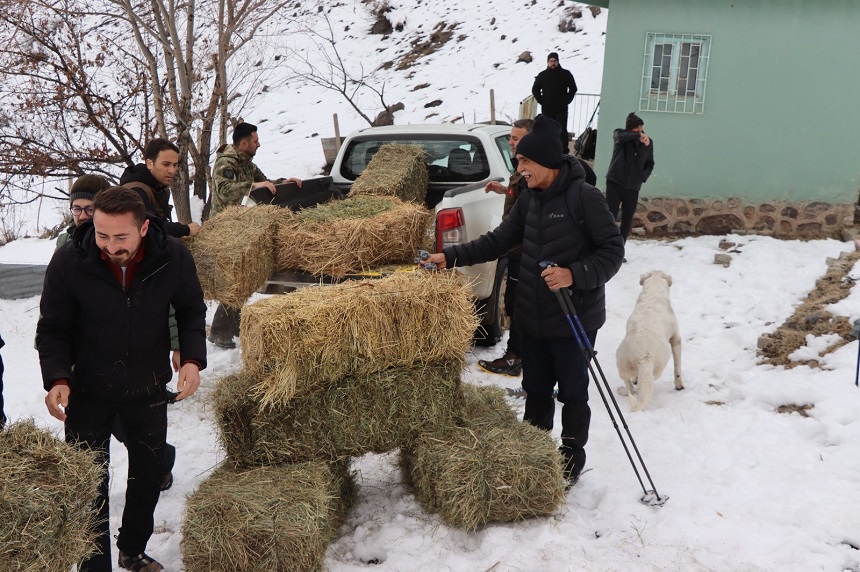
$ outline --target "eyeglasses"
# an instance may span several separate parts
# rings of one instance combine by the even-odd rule
[[[93,206],[79,207],[81,206],[75,206],[70,208],[70,210],[74,215],[78,216],[85,212],[88,216],[92,217],[94,212]]]

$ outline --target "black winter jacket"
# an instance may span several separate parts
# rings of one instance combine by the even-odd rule
[[[552,115],[564,110],[572,101],[577,91],[576,83],[571,72],[559,66],[555,70],[547,68],[537,75],[533,84],[532,93],[535,99],[541,104],[543,113]]]
[[[549,290],[541,275],[540,261],[548,260],[570,269],[574,280],[571,296],[583,326],[587,331],[596,330],[605,323],[605,300],[604,285],[620,268],[624,253],[624,243],[603,195],[597,188],[584,182],[584,170],[574,157],[566,156],[557,178],[547,190],[525,189],[509,214],[496,229],[470,242],[444,248],[447,267],[474,265],[496,259],[518,244],[523,245],[514,319],[523,334],[538,338],[565,338],[574,336],[563,315],[555,294]],[[585,226],[575,221],[570,207],[579,202]]]
[[[614,144],[613,151],[606,177],[608,181],[621,185],[626,189],[638,192],[650,176],[654,167],[653,151],[654,145],[653,138],[647,146],[640,141],[640,133],[617,128],[613,133]]]
[[[202,370],[206,366],[205,323],[206,308],[193,259],[189,251],[179,240],[166,235],[159,221],[150,217],[149,229],[144,239],[144,258],[126,294],[105,261],[101,259],[92,221],[84,222],[69,242],[55,252],[47,268],[40,307],[41,315],[37,327],[37,342],[44,386],[48,392],[57,380],[67,379],[73,391],[86,391],[100,399],[115,401],[132,401],[156,394],[172,379],[168,314],[171,303],[176,311],[182,360],[198,362]]]
[[[190,230],[188,225],[171,221],[172,207],[169,203],[170,188],[160,184],[153,176],[144,163],[140,163],[134,166],[126,168],[120,179],[120,185],[136,191],[143,199],[147,212],[162,221],[168,234],[178,238],[190,235]]]

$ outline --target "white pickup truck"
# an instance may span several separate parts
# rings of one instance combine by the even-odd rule
[[[367,128],[353,132],[344,140],[331,169],[332,186],[346,194],[380,146],[393,143],[419,145],[426,150],[429,179],[426,202],[436,213],[435,234],[437,251],[447,245],[469,241],[496,227],[502,219],[504,195],[484,191],[489,180],[506,181],[514,169],[508,139],[510,127],[502,125],[466,124],[445,124],[441,125],[410,125]],[[499,265],[495,261],[457,270],[471,278],[477,309],[482,318],[482,329],[476,333],[475,342],[480,345],[494,345],[502,335],[501,289],[504,282],[504,264]],[[302,273],[289,271],[276,273],[269,282],[270,286],[292,288],[321,282]]]

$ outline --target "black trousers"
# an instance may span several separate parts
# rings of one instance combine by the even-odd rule
[[[520,335],[518,327],[513,317],[514,316],[515,304],[521,256],[518,254],[512,254],[508,256],[506,287],[504,299],[505,312],[509,317],[509,337],[507,345],[506,353],[511,353],[520,356],[521,352],[520,345]]]
[[[569,134],[567,130],[568,122],[568,108],[564,107],[562,110],[554,111],[549,111],[542,109],[542,113],[558,122],[561,127],[560,140],[561,138],[562,149],[564,154],[569,154]]]
[[[74,391],[70,395],[65,424],[66,441],[85,449],[95,451],[104,468],[97,501],[98,507],[97,543],[100,552],[82,563],[78,570],[82,572],[106,572],[112,570],[110,534],[109,486],[110,438],[115,419],[118,417],[126,432],[124,444],[127,448],[129,464],[125,504],[116,545],[124,554],[136,555],[144,552],[154,527],[154,511],[159,498],[162,463],[167,430],[167,401],[163,393],[144,400],[131,402],[112,402],[100,400],[84,392]]]
[[[622,238],[626,241],[629,235],[632,225],[632,221],[638,205],[639,191],[624,188],[622,185],[607,180],[606,185],[606,198],[611,213],[616,220],[620,208],[622,217],[621,220],[620,231]]]

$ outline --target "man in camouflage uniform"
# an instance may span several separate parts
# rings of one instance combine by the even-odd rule
[[[252,161],[260,145],[256,126],[248,123],[241,123],[234,129],[232,145],[226,144],[218,149],[212,175],[213,184],[211,216],[216,215],[229,206],[241,204],[242,200],[250,191],[260,188],[267,188],[273,195],[276,191],[274,185]],[[294,182],[301,188],[301,179],[291,177],[284,182]]]
[[[249,123],[239,123],[233,132],[233,145],[225,144],[218,149],[212,173],[211,216],[215,216],[230,206],[241,204],[243,199],[250,191],[260,188],[266,188],[274,195],[276,191],[275,186],[254,163],[253,159],[260,145],[257,127]],[[220,304],[213,318],[209,341],[219,347],[227,349],[235,348],[234,337],[239,335],[240,311]],[[301,188],[302,180],[297,178],[290,178],[284,182],[294,182]]]

